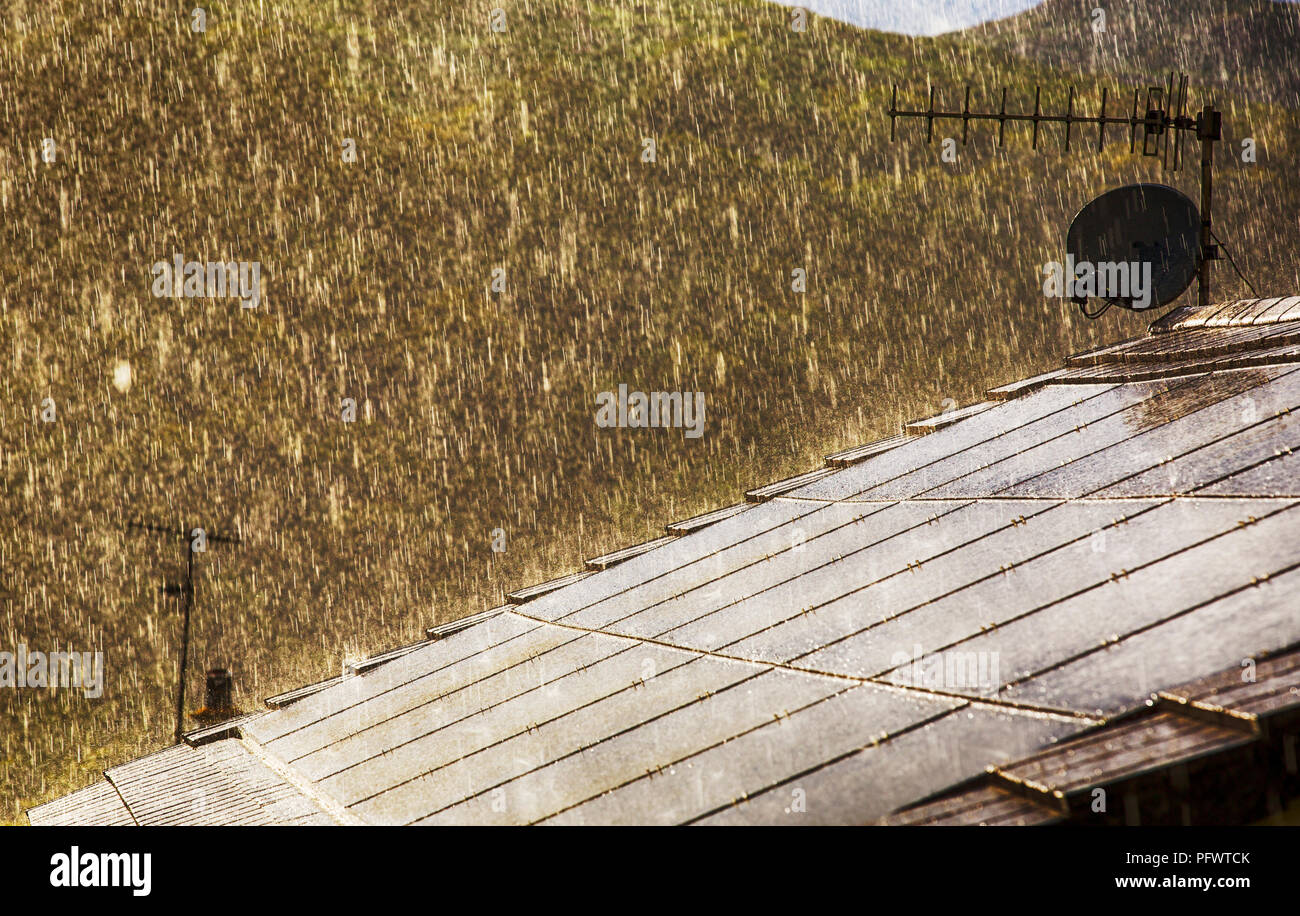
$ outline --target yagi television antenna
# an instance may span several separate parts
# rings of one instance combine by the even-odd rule
[[[180,745],[183,735],[185,695],[191,614],[194,592],[193,574],[195,553],[205,551],[208,543],[243,544],[241,539],[209,533],[200,527],[176,529],[140,522],[131,522],[129,528],[159,533],[182,543],[186,558],[186,578],[184,583],[166,583],[161,589],[164,595],[181,598],[183,614],[183,630],[176,701],[175,742]]]
[[[1182,164],[1182,136],[1193,132],[1201,147],[1201,197],[1196,237],[1195,261],[1201,307],[1210,304],[1210,263],[1221,256],[1212,231],[1212,213],[1214,144],[1222,139],[1222,113],[1209,103],[1194,117],[1186,115],[1188,76],[1170,74],[1166,85],[1147,88],[1143,110],[1139,108],[1141,92],[1134,89],[1130,114],[1108,114],[1108,90],[1103,89],[1098,114],[1086,115],[1076,112],[1076,89],[1070,86],[1064,114],[1043,111],[1041,87],[1035,87],[1033,112],[1007,111],[1007,89],[1002,89],[1000,109],[995,112],[971,110],[971,86],[965,87],[965,102],[961,111],[935,109],[935,86],[930,85],[928,106],[922,110],[906,110],[898,108],[898,86],[893,85],[889,112],[892,143],[895,139],[897,118],[914,118],[926,120],[926,142],[932,142],[935,121],[961,121],[963,146],[968,142],[971,121],[998,121],[998,147],[1004,146],[1005,125],[1024,122],[1033,124],[1032,149],[1036,149],[1042,124],[1064,124],[1064,149],[1070,150],[1076,125],[1096,127],[1096,151],[1104,149],[1108,126],[1128,127],[1131,152],[1136,152],[1140,132],[1142,156],[1160,158],[1163,169],[1177,172]],[[1104,195],[1093,202],[1099,213],[1117,213],[1115,209],[1105,211]],[[1100,236],[1100,218],[1090,215]],[[1090,317],[1097,317],[1101,312],[1083,311]],[[1173,276],[1165,278],[1166,287],[1172,284]]]

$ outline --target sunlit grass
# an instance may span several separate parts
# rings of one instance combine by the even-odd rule
[[[803,36],[788,30],[785,10],[755,2],[531,3],[510,9],[506,34],[488,31],[488,4],[290,1],[209,6],[208,32],[196,36],[174,3],[30,3],[12,8],[0,27],[0,84],[16,88],[0,115],[0,435],[0,647],[104,649],[106,695],[0,691],[0,820],[21,821],[21,809],[89,783],[100,770],[169,741],[179,629],[175,603],[157,590],[182,570],[178,546],[121,530],[130,517],[242,532],[243,548],[215,547],[200,560],[189,691],[197,706],[205,667],[232,667],[240,705],[338,672],[342,659],[419,639],[424,627],[499,603],[505,591],[571,571],[585,558],[659,534],[664,523],[737,501],[745,489],[817,466],[825,453],[897,432],[899,422],[979,399],[984,388],[1049,368],[1070,352],[1143,331],[1140,316],[1118,315],[1093,325],[1039,293],[1039,264],[1058,255],[1068,218],[1101,189],[1160,172],[1122,147],[1064,155],[1054,133],[1034,153],[1020,134],[998,151],[983,130],[950,166],[912,123],[890,147],[884,110],[893,80],[920,95],[928,75],[953,87],[1075,83],[1092,94],[1109,84],[954,40],[912,41],[816,20]],[[1297,292],[1293,110],[1228,98],[1230,124],[1248,123],[1265,151],[1256,167],[1225,160],[1220,173],[1221,222],[1269,293]],[[191,259],[260,259],[265,306],[249,312],[232,300],[153,299],[148,267],[179,252]],[[596,393],[619,385],[706,392],[708,425],[701,440],[668,430],[599,430],[593,421]],[[1224,297],[1243,291],[1225,268],[1215,274]],[[657,139],[658,162],[640,162],[642,137]],[[44,136],[59,141],[56,164],[39,160]],[[808,292],[790,292],[792,268],[808,270]],[[358,422],[340,422],[342,397],[356,399]],[[341,162],[342,138],[357,139],[358,162]],[[506,292],[489,292],[493,268],[507,268]],[[505,528],[508,551],[492,554],[490,531]],[[120,360],[132,366],[128,390],[113,383]],[[58,404],[55,424],[38,419],[45,397]]]

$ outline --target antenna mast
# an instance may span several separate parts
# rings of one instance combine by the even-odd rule
[[[1002,147],[1006,122],[1028,122],[1034,124],[1031,147],[1036,150],[1041,123],[1063,124],[1065,149],[1070,150],[1074,125],[1095,125],[1097,129],[1097,152],[1104,148],[1108,125],[1128,126],[1130,135],[1130,152],[1136,152],[1137,131],[1142,130],[1142,156],[1161,158],[1163,168],[1177,173],[1182,163],[1181,144],[1183,132],[1194,132],[1201,145],[1200,263],[1198,277],[1199,305],[1209,305],[1210,287],[1210,262],[1220,259],[1219,249],[1212,239],[1212,207],[1214,144],[1222,139],[1222,113],[1212,104],[1206,104],[1194,118],[1186,114],[1188,76],[1180,75],[1175,86],[1175,75],[1171,73],[1165,86],[1148,87],[1145,100],[1145,113],[1139,114],[1139,90],[1134,89],[1131,113],[1127,115],[1107,115],[1108,92],[1104,88],[1098,113],[1090,116],[1075,112],[1076,90],[1070,86],[1065,114],[1048,114],[1041,109],[1041,87],[1036,87],[1033,113],[1007,112],[1007,89],[1002,90],[1000,111],[994,112],[971,111],[970,106],[971,87],[965,87],[965,102],[961,111],[935,110],[935,87],[930,85],[928,106],[922,110],[898,109],[898,86],[893,84],[889,111],[891,144],[895,139],[897,118],[923,118],[926,122],[926,143],[932,142],[934,121],[962,121],[962,144],[967,145],[970,121],[997,121],[999,126],[997,146]],[[1171,159],[1170,136],[1174,138]]]
[[[184,583],[167,583],[159,589],[167,596],[180,596],[183,610],[183,630],[178,683],[176,697],[175,741],[178,745],[182,740],[184,717],[184,709],[191,613],[194,591],[193,581],[194,553],[205,551],[208,543],[243,544],[241,539],[207,533],[202,527],[195,527],[187,534],[185,528],[180,530],[139,522],[131,522],[128,528],[151,531],[167,535],[182,542],[186,557],[186,579]]]

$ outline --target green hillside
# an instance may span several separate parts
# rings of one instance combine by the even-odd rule
[[[985,92],[1041,84],[1060,101],[1071,82],[1094,104],[1109,72],[1069,61],[1041,66],[985,32],[923,40],[872,33],[814,17],[805,33],[790,30],[788,10],[754,0],[506,3],[506,31],[490,29],[491,3],[290,1],[209,5],[206,32],[192,32],[187,3],[18,1],[0,19],[0,647],[104,649],[108,674],[102,699],[70,691],[0,690],[0,821],[22,822],[22,809],[88,783],[100,769],[169,742],[180,632],[176,604],[157,588],[181,570],[178,546],[122,529],[130,518],[242,532],[243,548],[215,547],[200,559],[189,696],[199,699],[204,668],[232,667],[240,705],[338,672],[342,660],[419,638],[425,626],[498,604],[504,591],[574,570],[584,558],[656,535],[664,523],[736,501],[744,489],[817,466],[823,453],[897,432],[898,422],[978,399],[986,387],[1051,368],[1067,353],[1142,332],[1142,317],[1112,312],[1094,324],[1041,295],[1039,265],[1058,256],[1070,216],[1091,197],[1112,185],[1161,173],[1122,144],[1064,154],[1050,131],[1035,153],[1019,135],[997,151],[986,129],[949,165],[910,123],[891,147],[885,110],[892,81],[920,101],[927,81]],[[1233,151],[1243,135],[1259,139],[1259,163],[1225,160],[1219,177],[1222,233],[1268,295],[1300,292],[1296,100],[1217,89]],[[179,254],[190,260],[260,260],[263,303],[250,311],[234,300],[154,298],[150,266]],[[618,387],[705,392],[705,434],[596,427],[596,394]],[[1215,274],[1223,298],[1245,291],[1226,267]],[[357,422],[341,422],[341,398],[356,399]],[[793,269],[807,270],[807,292],[791,291]],[[131,366],[127,390],[113,384],[121,362]],[[490,549],[495,528],[506,531],[506,552]],[[356,140],[356,162],[342,161],[344,139]],[[55,162],[42,161],[45,137],[56,140]],[[1192,190],[1192,171],[1171,178]],[[40,419],[50,397],[58,419]]]
[[[1119,4],[1100,4],[1092,0],[1046,0],[1026,13],[971,29],[970,38],[1053,65],[1122,76],[1141,86],[1174,70],[1195,74],[1198,86],[1249,99],[1263,99],[1295,108],[1300,102],[1300,9],[1296,4],[1266,0],[1141,0]],[[1108,12],[1104,21],[1094,13],[1104,7]]]

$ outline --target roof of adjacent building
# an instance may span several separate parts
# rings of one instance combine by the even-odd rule
[[[1063,763],[1085,742],[1104,759],[1127,740],[1168,742],[1171,767],[1198,746],[1228,752],[1253,740],[1231,724],[1189,716],[1168,690],[1300,646],[1300,475],[1293,449],[1300,445],[1300,296],[1175,310],[1139,338],[1072,357],[1061,370],[991,390],[986,402],[907,425],[902,435],[828,457],[825,468],[747,492],[746,502],[665,527],[669,536],[598,557],[570,576],[510,593],[508,605],[429,631],[429,639],[355,666],[352,673],[271,699],[271,709],[190,736],[187,743],[106,772],[104,782],[29,812],[32,823],[816,823],[929,822],[899,810],[924,803],[995,806],[1005,821],[1059,821],[1061,799],[1092,784]],[[1117,756],[1097,764],[1104,775],[1144,763]],[[1043,798],[1008,788],[1017,781],[1049,787]]]
[[[246,825],[306,825],[334,823],[320,804],[265,764],[258,752],[235,738],[198,746],[180,744],[105,771],[103,782],[27,812],[33,825],[71,825],[148,826],[241,824]]]
[[[893,825],[1023,825],[1073,822],[1136,825],[1144,823],[1230,823],[1262,818],[1280,811],[1283,799],[1300,796],[1300,767],[1297,762],[1300,731],[1300,650],[1292,650],[1158,692],[1142,707],[1011,764],[989,767],[983,775],[891,815],[883,822]]]

